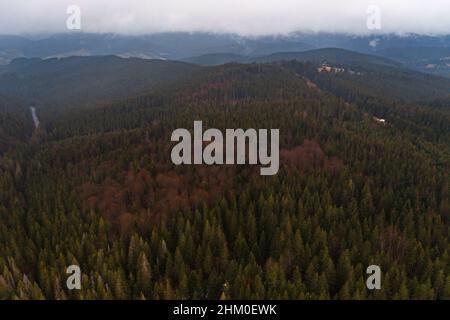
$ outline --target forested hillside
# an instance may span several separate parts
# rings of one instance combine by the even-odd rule
[[[32,134],[33,126],[29,112],[29,109],[25,107],[21,101],[10,97],[0,95],[0,156],[5,152],[15,145],[27,142],[30,138]]]
[[[274,63],[230,64],[202,69],[186,81],[167,83],[159,90],[82,110],[72,109],[55,118],[48,117],[39,130],[18,137],[28,142],[5,153],[0,161],[0,299],[381,299],[450,299],[449,219],[450,215],[450,116],[440,108],[402,100],[395,86],[397,73],[379,83],[376,74],[322,74],[317,72],[317,65],[295,61],[279,61]],[[280,172],[273,177],[260,176],[256,166],[175,166],[170,162],[171,134],[175,128],[192,129],[194,120],[202,120],[205,128],[280,128]],[[81,290],[67,290],[65,284],[67,265],[78,264],[83,273]],[[366,288],[366,268],[373,263],[382,268],[382,289],[371,291]],[[424,87],[408,88],[411,97]],[[5,129],[11,137],[15,135],[14,127]],[[374,117],[386,119],[385,123],[377,122]],[[32,128],[31,116],[25,128]],[[444,84],[435,85],[445,91]]]
[[[284,52],[254,57],[225,54],[209,54],[191,58],[185,61],[205,66],[212,65],[219,65],[227,63],[266,63],[297,62],[310,64],[311,69],[310,76],[316,78],[317,67],[324,63],[343,71],[330,73],[335,75],[332,85],[336,87],[341,86],[352,88],[359,91],[365,90],[376,96],[386,96],[402,101],[427,101],[450,94],[450,80],[446,78],[419,72],[406,68],[400,63],[396,61],[372,55],[359,53],[337,48],[327,48],[300,52]]]
[[[149,93],[164,87],[187,81],[200,71],[198,67],[182,62],[155,60],[147,60],[132,58],[126,59],[113,56],[96,56],[92,57],[76,57],[45,59],[30,59],[20,58],[13,61],[0,72],[0,94],[17,96],[27,103],[37,103],[53,113],[69,108],[94,107],[102,103],[109,103],[131,97]]]

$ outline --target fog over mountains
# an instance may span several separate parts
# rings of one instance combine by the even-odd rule
[[[43,58],[78,56],[107,55],[116,55],[122,57],[135,57],[147,59],[181,60],[196,61],[195,57],[214,54],[226,54],[229,58],[222,62],[234,61],[233,55],[252,57],[267,55],[280,52],[298,52],[322,48],[340,48],[379,56],[395,60],[410,68],[425,72],[438,74],[446,76],[450,75],[450,35],[427,35],[409,34],[405,35],[389,34],[376,34],[364,36],[359,35],[328,33],[294,33],[282,36],[247,37],[234,34],[206,33],[160,33],[138,36],[128,36],[109,33],[103,34],[75,32],[58,34],[37,38],[20,36],[6,35],[0,36],[0,64],[7,64],[14,59],[20,57],[32,58],[36,57]]]
[[[366,35],[369,31],[365,22],[372,13],[378,12],[381,20],[380,33],[409,33],[427,34],[431,33],[440,34],[446,33],[450,28],[450,7],[447,0],[398,0],[394,1],[384,0],[348,0],[344,1],[326,0],[248,0],[244,1],[236,0],[169,0],[165,1],[151,0],[94,0],[57,0],[42,0],[36,1],[16,0],[0,2],[0,29],[2,34],[49,33],[53,34],[66,31],[67,8],[72,5],[78,6],[81,14],[82,28],[85,32],[132,34],[147,34],[161,32],[195,32],[202,31],[251,35],[286,34],[297,31],[332,32],[348,32]]]

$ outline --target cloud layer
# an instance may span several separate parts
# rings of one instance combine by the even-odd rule
[[[450,33],[450,0],[315,0],[157,0],[4,0],[0,0],[0,34],[11,34],[54,33],[67,31],[66,22],[68,15],[65,11],[69,5],[78,5],[81,10],[81,22],[82,30],[88,32],[111,32],[127,34],[140,34],[167,31],[203,31],[236,33],[244,35],[282,34],[297,31],[316,31],[362,33],[374,32],[367,28],[368,10],[369,5],[376,5],[381,11],[381,29],[377,32],[416,33]]]

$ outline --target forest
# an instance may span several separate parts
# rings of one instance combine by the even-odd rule
[[[144,94],[142,90],[125,98],[121,92],[103,93],[112,99],[95,99],[96,103],[86,105],[84,99],[95,96],[95,85],[82,98],[83,109],[63,99],[34,101],[41,125],[35,130],[27,101],[0,94],[0,299],[433,299],[450,299],[450,108],[443,83],[433,87],[430,78],[383,68],[351,66],[361,74],[318,74],[316,63],[292,60],[231,64],[208,67],[191,67],[182,63],[183,77],[178,82],[171,79]],[[257,165],[174,165],[170,160],[172,132],[178,128],[191,129],[199,119],[205,128],[259,128],[280,130],[280,169],[275,176],[261,176]],[[382,270],[381,290],[368,290],[366,286],[366,267],[377,264]],[[82,273],[81,290],[68,290],[66,268],[70,265],[79,265]],[[386,119],[384,124],[374,121],[374,117]]]

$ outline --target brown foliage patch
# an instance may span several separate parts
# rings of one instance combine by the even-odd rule
[[[280,152],[280,163],[285,166],[288,170],[297,170],[303,173],[321,169],[324,169],[335,174],[340,172],[344,167],[343,161],[334,156],[330,157],[327,157],[317,142],[309,140],[305,140],[303,144],[294,148],[289,150],[283,148]]]
[[[386,254],[394,260],[396,261],[402,259],[405,254],[407,246],[407,239],[403,232],[400,231],[396,228],[392,226],[388,226],[388,227],[384,229],[379,233],[378,240],[378,250]]]
[[[234,167],[228,166],[221,167],[215,166],[195,166],[192,171],[181,173],[172,170],[151,176],[145,169],[137,172],[127,171],[124,175],[123,184],[107,177],[102,183],[98,184],[90,182],[83,184],[79,189],[81,199],[85,209],[92,209],[97,210],[120,230],[126,233],[132,228],[137,221],[160,220],[169,214],[181,209],[192,208],[204,202],[209,205],[213,204],[224,196],[225,192],[233,188],[235,172]]]

